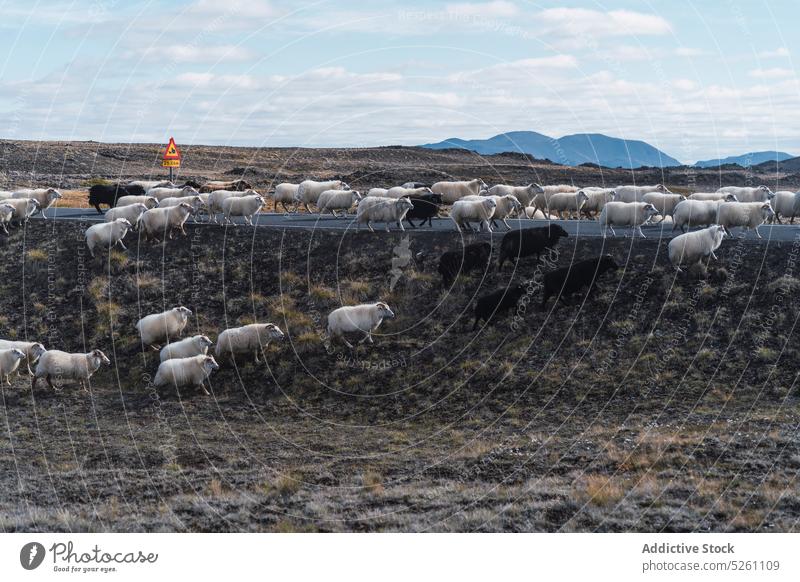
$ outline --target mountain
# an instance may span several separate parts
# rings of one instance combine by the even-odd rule
[[[529,154],[538,159],[548,159],[554,162],[574,166],[586,163],[591,163],[606,167],[638,168],[644,166],[664,167],[682,165],[678,161],[643,141],[621,139],[599,134],[577,134],[554,138],[533,131],[516,131],[502,134],[483,140],[466,140],[458,138],[450,138],[441,142],[421,145],[421,147],[433,149],[461,148],[485,155],[507,152],[520,152]]]
[[[696,162],[694,166],[703,168],[716,167],[727,164],[735,164],[745,168],[769,162],[781,162],[795,157],[785,152],[771,151],[761,151],[759,152],[752,152],[737,156],[730,156],[725,158],[719,159],[700,161]]]
[[[800,172],[800,157],[792,157],[776,163],[774,160],[767,161],[752,167],[752,169],[761,172],[795,173]]]

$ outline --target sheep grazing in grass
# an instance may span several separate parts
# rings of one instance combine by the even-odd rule
[[[136,204],[144,204],[148,209],[152,209],[158,207],[159,203],[157,199],[151,196],[141,195],[125,195],[127,196],[122,196],[117,199],[116,207],[119,207]]]
[[[146,194],[146,189],[138,185],[127,185],[115,184],[107,185],[100,184],[92,186],[89,190],[88,201],[90,206],[93,206],[99,214],[102,214],[101,205],[105,205],[111,208],[117,206],[118,199],[124,196],[142,196]]]
[[[20,363],[26,356],[22,350],[15,348],[9,349],[0,349],[0,381],[5,381],[6,385],[11,385],[10,378],[10,374],[18,370]]]
[[[675,209],[678,204],[687,199],[685,196],[677,194],[667,194],[659,192],[650,192],[643,195],[643,201],[652,204],[658,211],[661,218],[657,224],[663,222],[668,217],[672,218]]]
[[[346,183],[340,180],[332,180],[320,182],[312,180],[306,180],[300,183],[297,194],[297,198],[298,204],[302,204],[305,208],[307,212],[311,212],[309,204],[317,204],[319,196],[326,190],[349,190],[350,186]]]
[[[732,194],[725,194],[723,199],[708,200],[696,199],[689,199],[679,202],[674,209],[672,218],[673,222],[672,232],[678,228],[683,232],[685,227],[702,226],[706,227],[714,224],[717,220],[718,211],[721,205],[727,203],[736,202],[736,197]]]
[[[286,204],[294,204],[293,212],[297,210],[297,193],[300,185],[291,183],[281,183],[276,186],[274,192],[270,193],[268,196],[273,200],[276,213],[278,210],[278,204],[281,204],[285,213],[290,212]]]
[[[762,238],[758,230],[759,226],[774,216],[774,212],[771,206],[770,202],[733,202],[731,203],[724,203],[719,206],[716,223],[724,227],[727,234],[730,234],[730,228],[737,227],[741,227],[746,230],[750,229],[755,230],[757,237]]]
[[[435,183],[431,186],[431,191],[441,195],[445,204],[452,204],[457,201],[466,196],[473,195],[478,195],[482,189],[488,189],[483,179],[477,178],[469,181],[443,181]]]
[[[498,264],[498,271],[501,270],[506,260],[512,260],[516,263],[520,258],[536,255],[538,261],[545,250],[556,246],[560,239],[568,237],[568,233],[560,225],[552,224],[545,227],[530,228],[507,232],[501,242]]]
[[[427,222],[432,228],[432,218],[437,216],[440,208],[443,203],[443,200],[440,194],[431,193],[416,197],[408,198],[412,204],[412,208],[405,214],[405,220],[413,227],[422,226]],[[413,223],[412,219],[422,221],[418,226]]]
[[[189,204],[181,203],[179,205],[171,207],[150,209],[143,214],[140,220],[146,238],[151,239],[159,240],[159,237],[172,239],[174,230],[179,230],[185,237],[187,233],[184,228],[184,224],[192,214],[192,208]]]
[[[387,198],[370,197],[368,196],[360,201],[358,205],[356,218],[359,228],[361,223],[366,223],[369,230],[374,233],[371,222],[385,223],[385,229],[389,233],[389,223],[396,223],[401,230],[405,231],[402,223],[408,211],[412,209],[413,205],[408,198],[393,199]]]
[[[725,234],[725,228],[719,224],[711,227],[678,235],[669,242],[668,249],[669,259],[679,272],[682,266],[691,266],[701,263],[703,259],[707,257],[707,265],[713,257],[717,261],[714,251],[720,247]]]
[[[646,238],[641,229],[641,226],[648,222],[652,217],[658,214],[658,210],[652,204],[644,202],[622,202],[612,201],[605,205],[599,217],[599,223],[602,230],[604,239],[609,229],[613,236],[617,236],[612,226],[629,226],[643,238]]]
[[[170,359],[190,357],[207,354],[208,349],[213,343],[206,335],[196,335],[176,342],[170,343],[163,347],[160,351],[160,361],[163,362]]]
[[[20,225],[27,224],[29,218],[35,214],[39,209],[39,204],[35,199],[25,198],[17,198],[15,199],[8,199],[3,202],[11,206],[12,206],[14,210],[11,218],[10,223],[16,223]]]
[[[40,357],[30,386],[34,390],[38,380],[43,377],[51,389],[56,389],[52,382],[53,377],[59,380],[65,379],[74,380],[79,382],[84,391],[88,391],[86,384],[91,377],[103,364],[110,365],[110,361],[102,351],[97,348],[88,353],[71,353],[55,350],[48,350]]]
[[[5,234],[9,234],[7,227],[8,223],[9,225],[14,215],[14,206],[5,202],[0,205],[0,226]]]
[[[800,192],[784,191],[777,191],[771,202],[775,215],[775,219],[780,225],[782,216],[790,219],[789,223],[793,225],[795,216],[800,215]]]
[[[361,194],[355,190],[327,190],[321,193],[317,201],[317,205],[320,213],[330,212],[333,216],[338,217],[337,210],[342,210],[346,216],[350,209],[362,199]]]
[[[603,188],[587,187],[576,192],[576,204],[578,204],[580,209],[578,218],[583,215],[590,219],[592,219],[599,214],[607,203],[613,200],[614,192],[614,188]],[[585,197],[585,200],[581,195],[582,193]],[[582,203],[579,202],[583,199]]]
[[[43,218],[47,218],[44,212],[49,207],[56,201],[63,198],[62,194],[57,189],[51,188],[41,188],[37,189],[26,189],[15,191],[12,196],[12,198],[23,199],[35,199],[39,205],[39,210],[42,214]]]
[[[658,192],[666,194],[670,194],[671,192],[667,187],[662,184],[650,186],[635,186],[631,185],[625,186],[617,186],[614,190],[615,193],[612,201],[619,202],[626,202],[630,203],[635,202],[644,202],[644,195],[651,192]]]
[[[480,199],[470,199],[467,197],[453,203],[450,212],[450,216],[460,233],[463,227],[469,231],[473,230],[470,224],[472,222],[478,222],[480,226],[479,230],[481,231],[485,228],[487,232],[492,232],[490,221],[494,214],[496,207],[496,201],[491,197],[476,197]]]
[[[475,318],[472,330],[476,330],[480,321],[484,321],[489,322],[495,315],[499,315],[515,308],[521,297],[525,295],[526,291],[525,286],[516,284],[496,291],[487,295],[482,296],[477,300],[474,312]]]
[[[260,210],[264,204],[264,199],[259,195],[248,195],[240,197],[230,197],[224,200],[222,204],[223,215],[226,223],[236,226],[236,224],[231,218],[237,216],[242,216],[247,225],[253,226],[253,218]]]
[[[258,354],[264,350],[271,341],[283,341],[285,336],[278,326],[272,323],[257,323],[234,328],[229,328],[220,333],[217,339],[215,353],[220,362],[233,358],[237,354],[248,355],[253,354],[255,363],[260,363]]]
[[[588,287],[587,298],[591,298],[594,294],[598,277],[610,270],[617,270],[619,266],[610,254],[577,262],[565,267],[547,273],[543,280],[543,298],[540,308],[544,309],[549,298],[554,295],[558,295],[558,299],[567,304],[566,297]]]
[[[44,346],[40,343],[36,342],[9,340],[0,340],[0,349],[18,349],[25,353],[26,359],[26,367],[29,375],[34,375],[30,365],[34,365],[46,350]]]
[[[479,270],[486,271],[488,267],[491,255],[491,244],[485,242],[469,244],[460,250],[447,251],[441,255],[438,267],[438,271],[442,277],[442,282],[444,287],[449,287],[455,280],[459,274],[467,274],[474,270]]]
[[[365,341],[373,343],[372,335],[385,319],[390,319],[395,317],[394,313],[384,301],[375,303],[341,307],[331,312],[328,317],[328,333],[331,341],[340,340],[350,348],[354,347],[346,338],[346,334],[363,334],[363,338],[357,343],[361,344]]]
[[[93,225],[86,230],[85,235],[87,246],[92,257],[95,257],[95,248],[102,247],[110,250],[114,246],[118,245],[127,250],[122,240],[132,228],[132,224],[125,218],[118,218],[111,222],[106,222]]]
[[[161,361],[153,381],[153,385],[158,388],[172,386],[178,389],[185,387],[200,387],[207,396],[209,393],[204,384],[214,370],[218,370],[219,366],[214,357],[205,355],[197,355],[192,357],[178,358]]]
[[[539,184],[532,183],[526,186],[515,186],[500,184],[488,188],[488,195],[501,196],[512,195],[525,207],[530,206],[536,195],[544,193],[543,189]]]
[[[775,195],[770,188],[764,185],[762,185],[755,187],[743,187],[731,186],[719,188],[718,193],[734,194],[739,202],[765,202],[771,200]]]
[[[118,219],[126,219],[132,226],[132,230],[137,230],[141,217],[147,208],[144,204],[138,203],[135,204],[112,208],[107,211],[104,216],[104,220],[107,222],[112,222]]]
[[[148,315],[139,320],[136,324],[136,328],[144,345],[156,348],[160,344],[179,338],[187,324],[192,311],[185,307],[180,306],[161,313]]]

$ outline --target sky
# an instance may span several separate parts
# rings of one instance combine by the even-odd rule
[[[535,2],[511,0],[476,2],[219,0],[128,1],[118,0],[0,1],[0,139],[166,142],[173,135],[179,144],[333,147],[424,144],[449,138],[484,139],[507,131],[532,130],[555,137],[582,132],[645,140],[684,163],[775,148],[800,156],[800,88],[794,62],[800,43],[794,29],[798,10],[793,0],[682,0]]]

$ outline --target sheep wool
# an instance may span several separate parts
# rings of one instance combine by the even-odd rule
[[[345,338],[345,334],[352,333],[360,333],[365,335],[358,343],[366,341],[373,343],[372,335],[385,319],[395,317],[394,313],[385,302],[380,301],[376,303],[341,307],[331,312],[328,317],[328,333],[331,341],[340,340],[352,349],[353,345]]]
[[[681,272],[681,265],[690,266],[700,263],[705,257],[717,259],[714,251],[720,247],[725,234],[725,228],[719,225],[715,225],[708,228],[681,234],[672,239],[668,246],[668,252],[671,263]]]
[[[95,349],[88,353],[71,353],[55,350],[47,350],[39,359],[31,385],[33,390],[39,378],[44,378],[51,389],[56,389],[52,382],[52,378],[61,379],[76,380],[80,382],[82,389],[87,390],[86,383],[90,378],[103,364],[110,365],[110,361],[101,350]]]
[[[144,345],[154,346],[159,344],[179,337],[188,322],[188,318],[193,313],[187,307],[180,306],[161,313],[148,315],[141,319],[136,324],[136,328]]]
[[[218,370],[219,366],[214,357],[205,355],[199,355],[191,357],[170,359],[160,363],[152,384],[157,387],[173,386],[177,389],[187,386],[192,387],[199,387],[208,395],[209,393],[204,384],[214,370]]]
[[[207,354],[208,349],[213,343],[206,335],[196,335],[176,342],[168,344],[160,350],[160,361],[163,362],[170,359],[190,357]]]
[[[222,361],[237,354],[254,354],[255,363],[259,363],[258,353],[264,349],[271,341],[279,341],[284,339],[284,335],[278,326],[272,323],[257,323],[234,328],[226,329],[218,336],[215,351],[216,357]]]

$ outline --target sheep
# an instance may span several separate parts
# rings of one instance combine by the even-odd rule
[[[702,262],[702,258],[708,258],[708,263],[712,258],[717,259],[714,251],[720,247],[725,234],[725,227],[717,224],[707,228],[678,235],[669,242],[668,249],[669,259],[679,272],[683,270],[679,266],[684,265],[691,266]]]
[[[169,386],[173,386],[177,389],[185,386],[194,387],[200,387],[206,395],[210,394],[203,384],[210,376],[212,372],[219,369],[219,365],[212,356],[204,355],[190,357],[169,359],[161,362],[153,380],[153,385],[158,388]]]
[[[548,299],[558,293],[558,299],[566,304],[566,296],[579,292],[585,287],[588,287],[587,298],[591,298],[594,294],[597,279],[609,270],[617,270],[619,266],[611,255],[606,254],[602,256],[577,262],[570,265],[547,273],[543,279],[543,297],[540,308],[544,310]]]
[[[63,198],[62,194],[57,189],[51,188],[41,188],[37,189],[25,189],[16,191],[12,194],[12,198],[23,199],[33,199],[37,201],[39,205],[39,212],[41,212],[43,218],[47,218],[44,211],[52,205],[55,201]]]
[[[185,222],[192,213],[192,208],[189,204],[181,203],[179,205],[165,208],[154,208],[146,211],[141,217],[140,222],[143,228],[146,238],[152,238],[158,240],[157,234],[167,236],[172,240],[172,234],[174,229],[179,229],[183,235],[187,235],[184,229]]]
[[[494,315],[500,314],[515,308],[520,298],[525,295],[526,291],[523,285],[516,284],[483,296],[477,300],[474,311],[475,318],[472,331],[476,330],[480,321],[485,321],[488,323]]]
[[[741,187],[731,186],[719,188],[717,192],[734,194],[739,202],[763,202],[771,200],[775,195],[770,189],[770,188],[764,185],[761,185],[757,187]]]
[[[253,185],[246,181],[241,179],[230,181],[210,181],[203,185],[199,190],[200,193],[209,193],[220,190],[244,192],[249,190],[253,190]]]
[[[5,234],[9,234],[7,226],[11,221],[14,215],[14,206],[5,202],[0,205],[0,226]]]
[[[35,199],[25,198],[7,199],[4,203],[12,206],[14,210],[10,222],[18,223],[21,225],[27,223],[30,217],[34,215],[39,209],[39,204]]]
[[[642,202],[644,194],[651,192],[660,192],[666,194],[670,194],[671,193],[667,187],[661,184],[650,186],[637,186],[633,185],[621,186],[617,186],[614,190],[615,193],[612,201],[619,202]]]
[[[427,194],[433,194],[432,190],[428,187],[408,188],[401,186],[389,188],[385,196],[393,198],[408,197],[418,197]]]
[[[199,195],[199,191],[190,186],[185,186],[180,188],[158,187],[147,190],[146,195],[156,198],[159,202],[166,198],[186,197]]]
[[[119,184],[105,185],[98,184],[92,186],[89,190],[88,199],[89,205],[93,206],[99,214],[103,213],[100,205],[106,205],[112,208],[116,206],[119,198],[123,196],[142,196],[146,194],[145,188],[139,185],[123,185]]]
[[[163,362],[170,359],[191,357],[199,355],[206,355],[209,347],[214,344],[206,335],[196,335],[173,343],[169,343],[160,350],[160,361]]]
[[[145,195],[125,195],[127,196],[122,196],[117,199],[117,203],[115,207],[119,207],[136,204],[144,204],[149,209],[157,208],[159,204],[158,200],[153,197]]]
[[[777,191],[775,196],[771,201],[772,206],[775,213],[775,219],[781,224],[780,216],[790,217],[790,223],[793,224],[795,216],[800,215],[800,192],[784,191]]]
[[[375,303],[341,307],[331,312],[328,317],[328,326],[327,331],[331,341],[340,340],[352,350],[354,346],[346,339],[345,334],[352,333],[363,333],[364,337],[357,343],[361,344],[366,341],[373,345],[372,333],[380,326],[384,319],[390,319],[395,317],[394,313],[385,302],[380,301]]]
[[[500,271],[506,260],[513,259],[516,264],[520,258],[536,255],[538,261],[543,251],[556,246],[560,238],[568,238],[568,234],[559,224],[551,224],[545,227],[529,228],[506,233],[501,242],[500,252],[498,262],[498,271]]]
[[[495,220],[501,220],[507,230],[511,229],[507,222],[507,218],[519,213],[523,208],[520,202],[511,194],[501,196],[497,195],[485,195],[480,197],[494,200],[495,204],[495,209],[491,219],[491,225],[496,228],[498,226]],[[470,199],[473,197],[467,197],[464,199]]]
[[[442,283],[444,287],[449,287],[455,280],[459,274],[466,274],[473,270],[479,269],[485,271],[488,267],[491,254],[491,244],[484,242],[479,243],[475,243],[465,246],[463,250],[447,251],[441,255],[438,267],[438,271],[442,276]]]
[[[563,185],[554,185],[540,186],[541,192],[536,194],[529,205],[532,205],[536,210],[540,210],[544,216],[550,215],[549,214],[548,208],[550,199],[554,196],[558,196],[560,197],[565,194],[571,194],[575,195],[580,189],[576,187],[562,184]]]
[[[161,313],[148,315],[140,319],[135,326],[140,336],[143,345],[149,346],[154,348],[161,342],[168,342],[172,339],[178,338],[187,324],[192,311],[186,307],[180,306]]]
[[[614,192],[614,188],[602,188],[588,187],[580,190],[575,194],[576,198],[576,203],[579,207],[578,219],[582,214],[591,220],[601,212],[604,206],[609,202],[613,200]],[[585,200],[581,203],[577,202],[585,196]]]
[[[350,186],[346,183],[340,180],[334,180],[319,182],[312,180],[306,180],[300,183],[297,194],[297,198],[298,204],[303,204],[307,212],[311,212],[309,204],[316,204],[321,193],[327,190],[349,190]]]
[[[561,184],[557,185],[549,185],[541,186],[542,191],[545,195],[549,195],[559,193],[576,193],[580,188],[573,185]]]
[[[679,227],[683,233],[685,226],[710,226],[716,222],[718,210],[722,204],[736,202],[736,197],[732,194],[726,194],[724,199],[718,200],[695,200],[690,198],[677,204],[672,216],[673,224],[672,232]]]
[[[137,230],[141,217],[147,208],[144,204],[139,203],[120,207],[110,208],[105,214],[103,219],[107,222],[112,222],[120,218],[126,219],[132,226],[132,230]]]
[[[117,245],[121,246],[125,250],[127,250],[122,240],[130,229],[132,229],[132,225],[126,218],[118,218],[111,222],[105,222],[93,225],[86,230],[85,235],[87,246],[92,257],[96,257],[94,251],[97,245],[110,249]]]
[[[482,189],[488,189],[483,179],[477,178],[469,181],[443,181],[435,183],[431,186],[431,191],[441,195],[444,203],[451,204],[466,196],[473,195],[478,195]]]
[[[242,216],[247,225],[253,226],[253,218],[260,210],[264,204],[264,199],[259,195],[248,195],[239,197],[230,197],[225,199],[222,204],[223,214],[226,222],[235,226],[237,225],[230,217]]]
[[[159,208],[164,208],[176,206],[182,203],[189,204],[192,208],[194,216],[202,209],[205,204],[200,194],[196,195],[179,197],[170,197],[164,198],[159,201]]]
[[[415,229],[417,225],[413,223],[412,219],[419,219],[422,221],[419,226],[423,226],[427,220],[428,225],[432,227],[432,218],[438,215],[439,209],[443,202],[441,194],[431,193],[409,199],[413,206],[405,216],[405,220]]]
[[[226,199],[234,197],[253,196],[259,195],[258,191],[252,190],[241,191],[233,190],[217,190],[209,193],[206,206],[211,220],[215,223],[217,223],[217,214],[222,213],[223,211],[223,203]]]
[[[496,203],[492,197],[483,197],[482,199],[476,200],[458,200],[453,203],[449,216],[453,221],[458,231],[461,232],[463,227],[472,232],[471,221],[476,221],[480,223],[480,231],[485,227],[488,232],[492,232],[490,221],[496,209]]]
[[[317,205],[320,213],[330,212],[333,216],[338,217],[336,210],[343,210],[346,216],[349,210],[361,200],[361,193],[355,190],[327,190],[321,193],[317,201]]]
[[[31,390],[35,389],[37,381],[43,377],[51,389],[57,389],[52,382],[52,378],[61,379],[70,379],[79,381],[83,390],[88,392],[86,383],[102,364],[110,365],[110,361],[102,351],[97,348],[88,353],[71,353],[55,350],[48,350],[40,357],[31,384]]]
[[[372,197],[377,197],[388,198],[388,189],[384,188],[374,188],[368,189],[367,196]]]
[[[750,229],[754,229],[759,239],[762,238],[758,230],[759,226],[774,216],[774,212],[769,202],[733,202],[729,203],[721,203],[718,209],[716,222],[725,228],[726,233],[730,234],[730,228],[735,227],[743,227],[745,230]]]
[[[651,204],[657,209],[661,219],[656,224],[663,222],[667,216],[672,217],[676,206],[681,202],[687,199],[685,196],[678,194],[667,194],[659,192],[649,192],[643,195],[643,201]]]
[[[601,213],[599,219],[599,224],[603,232],[603,237],[606,237],[608,230],[610,230],[613,236],[617,236],[612,226],[629,226],[643,238],[646,238],[641,229],[641,226],[649,221],[651,217],[657,215],[658,211],[652,204],[644,202],[625,202],[613,201],[606,204]]]
[[[374,232],[371,222],[381,222],[385,223],[386,232],[389,232],[389,223],[394,222],[398,225],[401,231],[405,231],[402,223],[407,213],[413,206],[412,202],[407,198],[394,199],[373,197],[375,198],[367,197],[360,201],[358,205],[356,218],[359,228],[361,223],[365,222],[370,231]]]
[[[697,192],[689,195],[687,199],[692,200],[713,201],[724,200],[728,196],[736,196],[726,192]]]
[[[491,186],[488,190],[488,195],[499,196],[512,195],[525,207],[530,206],[536,195],[544,193],[543,189],[539,184],[532,183],[526,186],[513,186],[502,184]]]
[[[581,190],[576,193],[559,192],[552,194],[547,202],[547,210],[550,215],[555,214],[559,219],[563,218],[562,213],[566,212],[568,217],[574,212],[578,214],[581,207],[588,199],[588,195]]]
[[[402,188],[426,188],[424,187],[430,188],[430,185],[425,183],[419,182],[406,182],[401,185]]]
[[[9,340],[0,340],[0,349],[19,349],[25,353],[27,371],[29,375],[33,375],[33,371],[31,369],[31,365],[36,363],[41,356],[46,350],[42,344],[37,342],[33,342]]]
[[[25,354],[22,350],[15,348],[9,349],[0,349],[0,381],[5,381],[9,386],[11,383],[9,377],[11,373],[18,371],[21,360],[25,358]]]
[[[277,213],[279,203],[283,206],[284,212],[288,213],[287,203],[295,203],[294,210],[297,211],[296,196],[299,188],[299,184],[287,183],[282,183],[277,185],[273,193],[268,196],[274,200],[275,210]]]
[[[127,187],[140,187],[146,191],[152,188],[158,188],[163,187],[174,188],[177,186],[169,180],[162,181],[148,180],[134,180],[128,182]]]
[[[12,198],[13,197],[13,193],[12,191],[8,191],[0,190],[0,201],[4,201]]]
[[[256,323],[224,330],[217,338],[215,353],[220,362],[230,359],[237,354],[254,354],[255,363],[260,363],[258,353],[263,351],[271,341],[283,341],[285,336],[278,326],[272,323]]]

